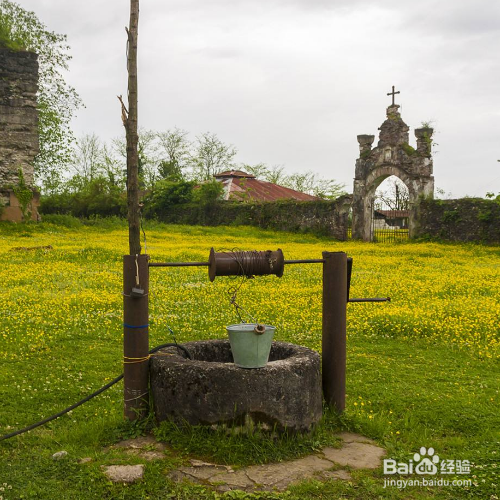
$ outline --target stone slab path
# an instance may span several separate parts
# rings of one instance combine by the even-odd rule
[[[177,482],[188,481],[211,486],[218,491],[241,490],[249,492],[260,491],[282,491],[287,489],[290,484],[313,478],[320,480],[351,480],[349,469],[375,469],[381,466],[382,458],[385,454],[385,450],[376,445],[374,441],[357,434],[349,433],[341,433],[342,444],[340,448],[325,447],[318,453],[295,460],[281,463],[251,466],[234,470],[232,467],[195,460],[190,460],[190,465],[182,467],[170,473],[169,477]],[[164,445],[155,441],[153,437],[143,437],[119,443],[112,448],[121,448],[142,458],[146,461],[164,458]],[[109,479],[116,482],[132,482],[141,479],[144,471],[144,465],[137,466],[114,466],[103,468]]]
[[[195,460],[191,460],[191,466],[182,467],[172,472],[169,477],[177,481],[186,480],[212,486],[218,491],[222,492],[236,489],[249,492],[258,491],[282,491],[287,489],[290,484],[313,478],[320,480],[338,479],[350,481],[351,477],[348,471],[339,467],[347,467],[351,469],[374,469],[380,467],[382,458],[385,454],[385,450],[377,446],[372,440],[356,434],[348,433],[343,433],[338,436],[344,441],[341,448],[325,448],[319,453],[295,460],[281,463],[251,466],[235,470],[228,466],[223,466]]]

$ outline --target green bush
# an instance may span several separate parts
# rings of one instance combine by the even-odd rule
[[[144,200],[144,214],[149,217],[161,216],[174,207],[190,203],[193,199],[193,190],[196,183],[186,181],[176,182],[163,180],[156,183],[150,194],[148,194]]]
[[[193,201],[203,206],[212,206],[222,199],[222,196],[224,192],[224,187],[222,183],[215,180],[205,182],[195,188],[193,194]]]
[[[109,217],[110,216],[126,216],[126,197],[122,190],[104,177],[98,177],[82,186],[76,191],[67,189],[63,192],[41,197],[40,214],[57,214],[68,215],[87,218],[93,216]]]
[[[81,220],[77,218],[70,215],[54,214],[48,214],[43,216],[43,223],[49,223],[54,225],[61,226],[68,228],[78,228],[82,226]]]

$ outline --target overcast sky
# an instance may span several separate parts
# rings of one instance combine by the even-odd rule
[[[430,120],[436,131],[434,166],[435,185],[456,196],[483,195],[488,191],[500,192],[500,81],[500,2],[496,0],[233,0],[142,0],[139,33],[139,126],[160,131],[178,127],[189,131],[192,137],[207,131],[216,133],[222,141],[233,144],[238,150],[237,162],[284,165],[289,173],[310,170],[345,183],[351,193],[355,161],[359,154],[357,134],[376,134],[384,118],[392,84],[401,92],[395,101],[402,106],[402,118],[410,127],[410,143],[416,145],[413,129]],[[73,123],[76,135],[94,132],[105,140],[124,134],[117,95],[126,93],[125,29],[129,15],[129,2],[124,0],[17,0],[24,9],[32,10],[52,31],[67,34],[73,58],[68,79],[86,103]]]

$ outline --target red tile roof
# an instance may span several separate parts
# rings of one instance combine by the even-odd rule
[[[292,199],[300,201],[310,201],[317,200],[320,198],[285,187],[265,181],[258,180],[253,175],[240,171],[230,171],[219,173],[214,177],[224,183],[226,194],[225,199],[248,201],[275,201],[281,199]]]

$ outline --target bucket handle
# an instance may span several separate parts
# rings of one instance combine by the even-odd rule
[[[256,325],[253,330],[255,334],[260,335],[264,334],[266,330],[265,325],[261,324],[256,324]]]

